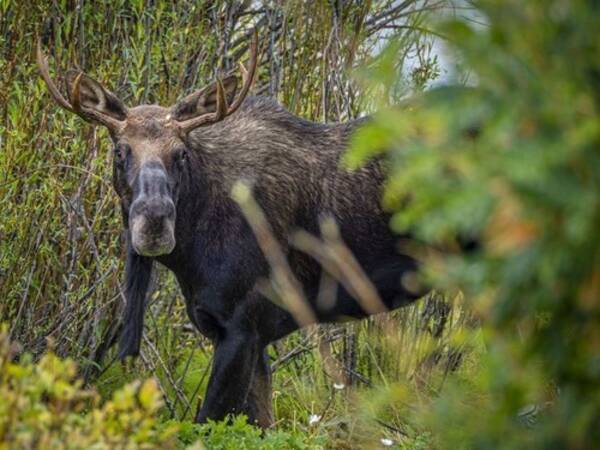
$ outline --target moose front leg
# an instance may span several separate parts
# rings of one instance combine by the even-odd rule
[[[263,349],[257,353],[257,360],[244,410],[244,413],[248,416],[251,423],[255,423],[262,428],[268,428],[272,426],[274,422],[272,406],[272,394],[271,371],[267,352]]]
[[[247,413],[244,407],[247,401],[254,372],[258,359],[258,336],[252,332],[245,332],[234,329],[216,341],[212,369],[204,401],[196,418],[196,422],[203,423],[208,419],[217,420],[222,420],[229,414],[236,414]]]

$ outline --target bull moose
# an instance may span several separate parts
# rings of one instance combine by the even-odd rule
[[[214,343],[214,358],[206,395],[196,418],[198,422],[244,413],[262,428],[272,425],[271,374],[265,347],[301,327],[289,311],[268,299],[256,285],[271,274],[271,269],[241,208],[231,197],[231,188],[238,179],[251,180],[253,193],[306,296],[316,322],[330,322],[347,317],[360,318],[369,315],[345,288],[338,288],[334,303],[323,306],[316,301],[323,269],[314,258],[289,245],[289,237],[298,228],[319,235],[319,223],[324,216],[334,217],[344,242],[373,284],[388,311],[416,300],[423,292],[413,292],[402,283],[403,276],[417,270],[417,260],[396,250],[397,237],[388,229],[389,216],[379,204],[385,173],[385,162],[376,160],[353,172],[339,164],[351,135],[365,120],[333,124],[315,123],[293,115],[271,99],[247,96],[256,75],[258,40],[255,33],[251,43],[248,70],[241,63],[242,85],[238,91],[239,76],[229,75],[181,99],[174,106],[142,105],[129,108],[114,94],[82,72],[68,71],[65,75],[66,97],[49,76],[48,64],[38,41],[37,56],[39,71],[56,103],[90,122],[107,127],[114,145],[113,185],[120,199],[126,242],[126,295],[119,357],[138,355],[142,332],[146,293],[155,260],[174,273],[185,299],[187,312],[193,325]]]

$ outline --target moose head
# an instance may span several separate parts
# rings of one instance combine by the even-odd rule
[[[114,144],[113,173],[113,184],[120,198],[125,227],[129,228],[132,248],[140,255],[152,257],[171,253],[175,246],[175,221],[180,188],[185,181],[188,150],[188,134],[197,128],[215,123],[234,113],[241,105],[253,82],[256,73],[258,38],[255,32],[250,47],[251,51],[248,71],[240,62],[243,84],[237,96],[238,76],[230,75],[216,81],[182,99],[172,106],[144,105],[129,108],[113,93],[84,73],[76,71],[67,71],[65,78],[67,98],[63,96],[49,74],[47,59],[43,54],[39,40],[37,46],[37,62],[42,76],[53,98],[61,107],[78,115],[86,121],[106,126]]]

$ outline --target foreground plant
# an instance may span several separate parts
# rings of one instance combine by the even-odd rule
[[[13,361],[18,346],[10,342],[6,330],[1,328],[0,336],[0,450],[25,449],[64,450],[111,449],[192,449],[312,449],[323,448],[323,437],[302,431],[290,432],[273,430],[265,432],[249,423],[244,415],[231,420],[198,425],[188,422],[162,421],[163,397],[154,379],[132,382],[115,391],[109,401],[103,401],[97,390],[84,388],[81,381],[77,376],[77,366],[71,359],[62,359],[52,352],[45,353],[36,363],[29,354],[22,355],[19,362]]]
[[[154,380],[138,381],[129,384],[114,392],[111,400],[102,402],[96,390],[83,388],[81,380],[77,378],[77,367],[72,360],[60,358],[51,352],[46,353],[37,363],[28,355],[22,356],[19,362],[12,361],[14,347],[8,340],[7,334],[3,329],[0,333],[0,431],[0,449],[108,449],[121,448],[166,449],[174,447],[174,435],[178,427],[158,426],[157,414],[162,405],[161,395]]]
[[[427,254],[426,271],[443,287],[461,284],[484,327],[486,355],[469,380],[452,380],[438,400],[419,411],[436,433],[440,448],[592,448],[599,438],[597,425],[600,416],[598,335],[600,312],[600,240],[599,175],[600,120],[599,41],[594,37],[600,24],[598,3],[589,2],[480,0],[473,2],[484,25],[474,25],[469,18],[446,21],[437,27],[463,66],[461,74],[473,81],[470,87],[448,86],[431,90],[411,101],[410,110],[394,109],[378,116],[374,126],[358,137],[349,161],[354,164],[374,151],[369,142],[381,142],[380,151],[392,155],[393,165],[384,201],[396,213],[392,223],[397,231],[413,230],[425,243],[438,245],[456,235],[481,235],[481,250],[467,258]]]

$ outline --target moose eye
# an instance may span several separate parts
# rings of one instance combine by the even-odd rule
[[[117,162],[122,163],[126,160],[130,152],[130,148],[129,145],[125,144],[117,144],[114,149],[114,153],[115,159]]]

